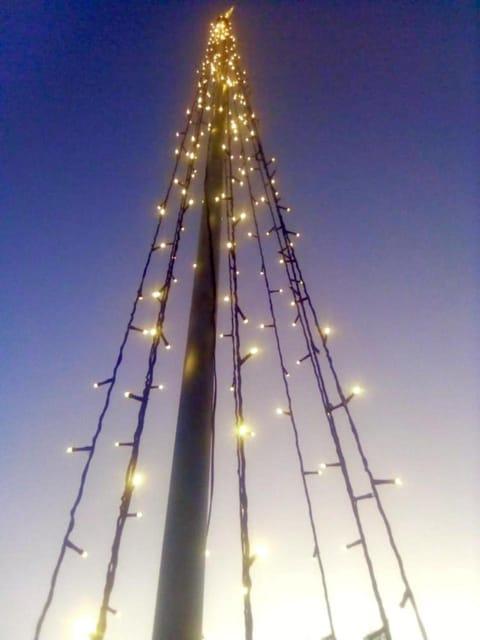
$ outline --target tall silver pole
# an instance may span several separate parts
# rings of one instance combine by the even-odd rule
[[[217,76],[213,118],[208,144],[204,186],[204,202],[200,227],[197,260],[193,289],[174,450],[153,632],[152,640],[202,640],[202,626],[207,517],[209,496],[212,437],[217,294],[222,201],[215,201],[224,189],[224,154],[222,150],[228,105],[228,88],[222,84]]]

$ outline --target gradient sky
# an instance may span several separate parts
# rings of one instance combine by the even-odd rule
[[[385,501],[431,640],[479,636],[480,576],[479,364],[478,71],[475,46],[478,12],[470,2],[271,2],[246,0],[237,6],[233,21],[266,151],[277,158],[282,193],[294,209],[292,223],[302,234],[297,251],[321,319],[335,328],[330,345],[346,386],[358,381],[367,391],[353,408],[371,463],[381,477],[401,475],[405,486],[385,494]],[[3,3],[2,133],[1,237],[0,244],[2,446],[0,636],[30,639],[44,599],[79,478],[81,461],[64,453],[66,446],[90,441],[101,402],[90,383],[110,374],[155,222],[155,205],[162,197],[172,165],[174,134],[193,95],[194,70],[204,52],[209,21],[226,6],[211,2],[85,2]],[[282,399],[269,348],[251,328],[246,340],[256,340],[265,355],[249,366],[250,411],[258,436],[249,453],[252,537],[270,547],[265,563],[255,568],[253,605],[258,640],[318,640],[323,630],[317,604],[319,592],[291,442],[272,412]],[[158,368],[166,394],[153,400],[140,464],[146,480],[137,498],[145,519],[128,527],[114,600],[124,615],[111,623],[109,639],[150,639],[183,344],[190,285],[185,276],[173,296],[170,320],[174,347]],[[141,340],[133,345],[79,514],[75,538],[89,549],[89,560],[68,557],[43,638],[76,640],[71,620],[97,612],[126,460],[111,444],[131,427],[134,411],[121,397],[124,388],[137,388],[143,375],[146,350]],[[219,405],[216,495],[208,565],[205,626],[206,640],[241,640],[242,632],[238,534],[231,405],[228,395]],[[336,479],[328,475],[313,493],[325,540],[327,567],[337,590],[335,605],[343,614],[340,640],[355,640],[373,628],[376,618],[369,619],[368,590],[357,557],[339,551],[350,538],[350,523]],[[317,405],[302,378],[298,378],[300,414],[304,421],[309,463],[315,465],[328,455],[328,441],[311,426]],[[394,605],[399,598],[378,531],[373,529],[393,625],[400,640],[419,638]],[[252,317],[262,321],[254,290],[261,283],[246,279]],[[220,347],[221,383],[230,384],[227,353]]]

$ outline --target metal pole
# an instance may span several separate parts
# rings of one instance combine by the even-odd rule
[[[202,627],[207,515],[208,509],[213,420],[214,366],[216,334],[217,289],[222,201],[215,201],[224,189],[224,154],[222,150],[228,105],[228,89],[217,76],[214,112],[208,144],[204,186],[204,202],[200,226],[197,263],[194,280],[174,450],[153,632],[152,640],[202,640]]]

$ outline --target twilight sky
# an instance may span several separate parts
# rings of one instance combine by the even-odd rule
[[[293,209],[291,225],[302,233],[297,252],[321,320],[332,327],[331,348],[346,386],[359,382],[367,391],[352,407],[372,466],[380,477],[401,476],[405,485],[382,493],[431,640],[479,636],[480,578],[479,364],[478,71],[475,46],[478,12],[470,2],[271,2],[246,0],[237,4],[233,22],[266,152],[277,157],[280,190]],[[102,401],[90,385],[110,374],[155,224],[155,206],[162,198],[173,163],[174,136],[194,95],[194,70],[203,55],[210,20],[227,6],[211,2],[90,2],[6,2],[1,10],[3,27],[1,236],[0,245],[2,443],[0,636],[31,639],[77,488],[82,459],[64,454],[68,445],[89,443]],[[317,640],[325,632],[319,609],[319,590],[290,433],[273,412],[284,401],[272,347],[257,328],[263,313],[261,284],[246,267],[242,281],[252,320],[244,339],[261,347],[259,357],[248,364],[249,415],[258,435],[249,447],[252,539],[269,547],[266,559],[255,567],[253,600],[256,640]],[[136,497],[145,518],[128,526],[114,599],[123,616],[111,621],[107,639],[150,639],[174,427],[195,241],[193,223],[186,231],[183,260],[168,316],[173,348],[159,361],[158,378],[167,388],[152,400],[140,463],[145,480]],[[73,538],[90,551],[86,561],[72,554],[65,563],[43,638],[81,640],[72,621],[97,612],[127,457],[111,444],[129,433],[135,410],[122,396],[125,389],[138,389],[145,371],[146,341],[130,342],[114,405],[93,465]],[[241,640],[242,630],[239,551],[228,349],[219,344],[219,398],[216,490],[207,573],[205,640]],[[340,550],[351,538],[351,522],[337,477],[326,474],[312,490],[340,622],[340,640],[357,640],[376,626],[359,554]],[[305,368],[294,379],[308,462],[313,468],[332,451]],[[395,640],[418,640],[407,610],[397,609],[401,596],[379,527],[371,525]],[[285,340],[291,362],[300,356],[295,338]],[[288,336],[290,316],[287,299],[282,319]],[[155,308],[146,300],[145,322]]]

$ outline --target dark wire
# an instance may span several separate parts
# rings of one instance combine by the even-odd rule
[[[386,640],[391,640],[388,620],[375,573],[352,484],[345,456],[331,408],[332,404],[329,399],[324,378],[318,358],[319,351],[314,340],[304,302],[299,289],[301,279],[296,269],[297,263],[294,251],[290,244],[275,192],[272,197],[274,205],[268,200],[269,207],[280,249],[281,254],[284,258],[285,269],[296,304],[300,323],[307,347],[309,357],[320,394],[332,438],[334,443],[352,510],[355,520],[369,574],[373,592],[386,636]],[[256,139],[257,151],[255,155],[260,171],[265,170],[267,178],[263,180],[269,185],[271,179],[261,143]],[[275,212],[280,220],[275,220]]]
[[[330,629],[330,635],[334,638],[335,634],[331,604],[327,584],[326,575],[320,551],[317,531],[310,494],[306,480],[306,470],[300,443],[300,438],[293,409],[293,405],[287,375],[287,371],[283,354],[276,317],[268,274],[255,207],[255,200],[252,189],[250,175],[246,171],[246,178],[250,201],[250,208],[255,228],[257,242],[269,306],[271,322],[274,333],[277,353],[279,360],[288,406],[288,411],[292,428],[304,495],[306,501],[309,521],[314,543],[315,557],[320,571],[324,597]],[[248,169],[245,159],[246,152],[242,137],[241,139],[241,151],[244,159],[243,168]]]
[[[39,640],[44,621],[52,602],[58,577],[68,545],[69,538],[75,526],[75,516],[82,499],[91,463],[96,451],[97,440],[102,432],[104,419],[109,409],[111,396],[117,379],[117,374],[123,360],[123,356],[130,332],[130,327],[135,316],[139,300],[150,265],[152,256],[162,223],[163,218],[160,216],[156,225],[152,241],[142,273],[130,314],[118,353],[107,390],[104,405],[101,412],[90,444],[86,461],[82,471],[78,491],[70,511],[70,517],[51,578],[49,590],[35,628],[34,640]],[[166,206],[169,199],[175,174],[181,155],[177,155],[173,171],[161,206]],[[182,143],[182,148],[187,134],[189,125],[188,120]],[[194,105],[197,98],[198,90],[194,99]]]
[[[233,222],[234,202],[232,184],[231,145],[230,119],[228,114],[227,141],[228,152],[227,157],[226,186],[227,200],[227,221],[228,239],[232,245],[228,255],[229,270],[230,308],[231,312],[232,342],[233,379],[235,411],[236,435],[237,473],[238,482],[240,531],[242,558],[242,576],[245,635],[246,640],[253,640],[253,617],[251,599],[252,581],[250,571],[253,560],[250,549],[250,545],[248,521],[248,496],[246,484],[246,461],[244,441],[239,431],[239,427],[244,423],[242,387],[241,358],[241,346],[239,325],[240,309],[238,287],[235,226]]]
[[[269,186],[273,196],[279,221],[279,230],[282,231],[285,248],[280,241],[282,256],[286,250],[290,262],[294,264],[297,270],[297,275],[290,280],[292,291],[299,293],[296,285],[302,285],[304,293],[298,302],[302,306],[306,302],[312,314],[315,325],[321,337],[322,343],[337,390],[341,399],[340,407],[344,409],[347,415],[350,428],[355,440],[365,471],[368,475],[377,507],[385,525],[390,545],[396,558],[405,588],[404,600],[410,599],[422,637],[427,640],[427,634],[406,575],[403,561],[394,539],[392,528],[384,509],[374,481],[374,477],[369,467],[368,460],[363,450],[358,430],[353,419],[339,381],[326,341],[326,337],[321,333],[317,316],[295,255],[294,249],[290,247],[288,232],[284,224],[282,212],[270,181],[265,186]],[[265,156],[259,142],[257,160],[262,161],[262,167],[268,179],[272,177],[269,172]],[[385,620],[384,620],[384,633],[391,635]],[[258,131],[256,123],[251,119],[253,127]],[[288,263],[286,267],[288,272]]]
[[[96,631],[94,636],[95,640],[103,640],[107,625],[107,616],[110,606],[110,600],[114,585],[124,527],[128,514],[134,488],[133,479],[138,459],[140,445],[145,423],[145,419],[158,351],[158,347],[163,335],[163,329],[167,304],[173,277],[173,271],[178,252],[185,213],[188,207],[186,202],[188,191],[194,172],[195,156],[188,162],[186,175],[182,183],[185,187],[185,193],[182,197],[176,223],[174,238],[170,252],[169,262],[162,290],[164,294],[162,297],[156,323],[156,333],[152,341],[145,380],[137,422],[133,438],[133,445],[131,455],[127,466],[124,489],[121,499],[119,513],[117,518],[110,559],[107,569],[103,597],[98,618]],[[196,140],[202,123],[203,113],[203,108],[198,110],[196,125],[194,133]],[[195,102],[191,112],[194,112],[197,103]],[[193,121],[189,118],[189,124]]]

